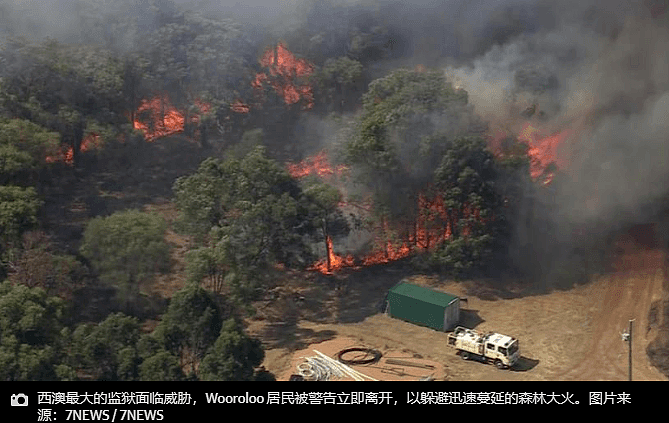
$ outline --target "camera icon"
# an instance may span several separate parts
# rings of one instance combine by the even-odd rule
[[[27,406],[28,404],[28,396],[22,393],[17,394],[11,395],[11,406]]]

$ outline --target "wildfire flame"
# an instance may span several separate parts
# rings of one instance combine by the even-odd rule
[[[174,107],[166,96],[157,96],[150,100],[143,100],[136,112],[137,117],[133,122],[133,127],[137,130],[144,132],[146,140],[151,142],[159,138],[183,131],[186,120],[183,114]],[[78,151],[85,152],[94,149],[100,149],[102,145],[100,135],[91,131],[82,140]],[[55,154],[50,154],[44,158],[47,163],[63,162],[69,165],[73,165],[74,149],[70,147]],[[212,109],[211,105],[196,99],[193,103],[200,111],[189,118],[192,123],[199,123],[201,115],[209,113]]]
[[[526,143],[529,147],[528,154],[530,158],[530,171],[532,178],[537,179],[544,177],[544,183],[549,183],[553,177],[552,173],[545,174],[547,168],[550,164],[554,164],[559,168],[564,168],[566,164],[558,154],[558,149],[565,139],[571,135],[571,131],[567,130],[546,136],[537,128],[528,123],[526,123],[521,130],[518,136],[519,140]]]
[[[51,163],[62,162],[72,166],[74,163],[74,150],[71,146],[53,155],[49,155],[45,157],[46,163]],[[101,148],[101,142],[99,134],[93,133],[88,133],[83,139],[79,148],[79,151],[84,152]]]
[[[397,236],[385,219],[378,229],[373,251],[357,259],[351,254],[344,256],[334,253],[333,240],[329,235],[326,239],[326,257],[313,264],[309,269],[318,271],[324,274],[331,274],[338,270],[345,268],[356,268],[387,263],[405,258],[417,251],[428,251],[451,238],[452,232],[450,214],[441,196],[437,195],[430,197],[420,193],[417,203],[418,212],[416,221],[412,223],[413,233],[403,236]],[[288,171],[294,178],[303,178],[309,175],[316,175],[322,178],[338,175],[345,171],[347,167],[341,166],[332,167],[329,162],[326,151],[323,151],[296,164],[289,162],[286,166]],[[465,207],[463,220],[472,217],[477,221],[485,221],[480,216],[479,211],[471,207]],[[339,207],[350,206],[355,206],[368,213],[372,211],[374,205],[342,202]],[[471,232],[470,225],[464,225],[462,232],[465,237]]]
[[[527,154],[530,160],[530,174],[533,179],[547,184],[551,182],[554,176],[550,168],[552,164],[559,169],[565,169],[567,164],[564,153],[559,150],[565,145],[565,141],[573,136],[575,130],[567,129],[547,135],[544,131],[530,123],[525,123],[517,134],[517,140],[527,145]],[[493,131],[488,137],[488,144],[491,150],[498,156],[503,156],[510,153],[504,145],[504,141],[512,136],[501,128]]]
[[[399,245],[394,245],[392,241],[389,240],[390,233],[388,227],[387,222],[384,221],[383,225],[385,241],[378,242],[376,243],[382,245],[378,249],[364,256],[361,261],[364,266],[368,266],[388,263],[394,261],[407,257],[412,254],[412,249],[409,243],[403,242]]]
[[[240,100],[235,100],[234,102],[230,104],[230,108],[233,112],[245,114],[250,112],[250,106],[244,103]]]
[[[265,85],[269,85],[284,101],[288,105],[295,104],[304,98],[305,104],[304,109],[309,109],[313,107],[313,91],[311,86],[300,82],[311,76],[314,71],[314,66],[306,60],[296,58],[283,43],[280,43],[274,48],[267,49],[260,60],[260,65],[268,69],[268,73],[262,72],[257,74],[255,78],[252,82],[252,86],[259,92]]]
[[[199,100],[194,100],[193,103],[198,109],[200,113],[196,113],[193,117],[192,115],[191,120],[194,123],[199,123],[200,121],[200,117],[201,115],[205,115],[211,112],[212,108],[210,104],[203,102]]]
[[[351,254],[344,257],[336,254],[334,251],[332,239],[328,236],[326,240],[326,258],[318,261],[308,268],[311,270],[315,270],[325,274],[331,274],[336,270],[346,267],[352,267],[356,264],[354,258]]]
[[[136,119],[133,123],[135,129],[144,132],[147,141],[154,141],[158,138],[178,133],[183,131],[185,120],[182,114],[175,108],[171,104],[166,96],[157,96],[149,100],[143,100],[137,110],[137,116],[147,116],[148,123],[143,119]]]
[[[60,152],[54,155],[50,155],[45,157],[46,163],[52,163],[61,162],[65,163],[69,165],[73,165],[74,161],[74,152],[72,147],[70,147],[60,151]]]
[[[450,224],[434,224],[437,220],[441,222],[448,222],[448,212],[440,195],[429,201],[423,194],[419,194],[418,203],[419,216],[416,223],[416,233],[414,243],[421,248],[427,249],[450,238],[452,233]]]
[[[442,197],[437,195],[430,199],[425,194],[420,194],[418,200],[418,218],[413,223],[414,233],[405,236],[403,241],[393,243],[391,239],[396,238],[386,221],[383,221],[381,235],[376,242],[382,247],[363,257],[361,261],[364,266],[387,263],[405,258],[416,252],[432,250],[452,237],[453,233],[449,217],[451,213],[446,207]],[[479,210],[465,204],[462,220],[467,220],[471,218],[478,222],[484,222],[490,220],[481,218]],[[464,224],[462,230],[462,236],[469,236],[472,231],[471,224]]]
[[[160,95],[148,100],[146,99],[142,101],[136,112],[136,117],[133,123],[134,128],[143,132],[147,141],[152,142],[159,138],[183,132],[186,122],[184,114],[172,105],[167,95]],[[210,112],[212,109],[211,105],[199,100],[194,100],[192,104],[199,109],[199,113],[196,113],[189,117],[189,122],[196,124],[200,122],[201,116]]]
[[[99,134],[93,133],[89,133],[82,141],[80,147],[80,151],[84,152],[89,151],[93,149],[97,149],[101,148],[101,142]]]
[[[292,177],[298,179],[303,178],[309,175],[314,174],[322,178],[331,175],[341,175],[347,168],[343,165],[339,165],[333,168],[330,164],[325,151],[323,151],[316,155],[309,157],[301,162],[296,164],[292,163],[288,163],[286,166],[289,173]]]

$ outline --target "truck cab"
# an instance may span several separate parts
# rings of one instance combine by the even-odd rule
[[[486,341],[485,354],[486,358],[492,360],[496,363],[500,362],[505,367],[513,367],[519,359],[519,343],[517,339],[508,336],[494,333],[490,335]]]
[[[476,359],[494,364],[499,368],[506,368],[513,367],[517,362],[520,356],[519,343],[517,339],[497,333],[483,333],[461,327],[457,327],[453,333],[449,334],[448,339],[448,345],[456,349],[463,359]]]

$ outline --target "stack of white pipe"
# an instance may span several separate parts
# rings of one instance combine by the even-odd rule
[[[364,381],[366,380],[377,381],[377,380],[360,372],[359,372],[340,362],[331,358],[320,352],[316,350],[312,350],[317,354],[329,365],[328,367],[333,369],[337,374],[342,374],[350,377],[357,381]]]

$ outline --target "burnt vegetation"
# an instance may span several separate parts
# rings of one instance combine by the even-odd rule
[[[554,147],[572,134],[564,130],[543,132],[536,128],[560,112],[552,102],[563,80],[547,66],[519,63],[511,79],[513,89],[506,98],[518,125],[500,135],[498,121],[477,113],[467,88],[445,74],[444,63],[467,65],[527,33],[534,34],[545,17],[543,8],[506,9],[488,23],[444,35],[442,43],[397,21],[403,13],[408,20],[419,19],[397,2],[381,7],[335,0],[302,2],[288,27],[257,27],[246,20],[245,9],[216,7],[212,2],[192,2],[192,7],[168,0],[79,0],[60,10],[75,31],[58,28],[8,1],[0,1],[0,279],[0,380],[266,380],[274,377],[258,367],[264,359],[263,343],[245,333],[244,320],[275,299],[278,281],[304,274],[305,292],[331,288],[338,293],[352,283],[364,284],[364,277],[341,275],[374,271],[373,267],[395,262],[398,274],[425,273],[447,278],[485,280],[502,293],[508,281],[530,284],[532,292],[568,289],[608,270],[613,234],[642,219],[655,219],[665,211],[665,191],[643,199],[646,213],[641,216],[621,207],[624,218],[612,220],[602,214],[580,215],[564,197],[575,190]],[[286,302],[287,314],[320,307],[296,292]],[[666,362],[666,346],[658,340],[649,352]],[[426,19],[425,31],[438,27],[439,13]],[[357,304],[371,313],[376,304]]]

